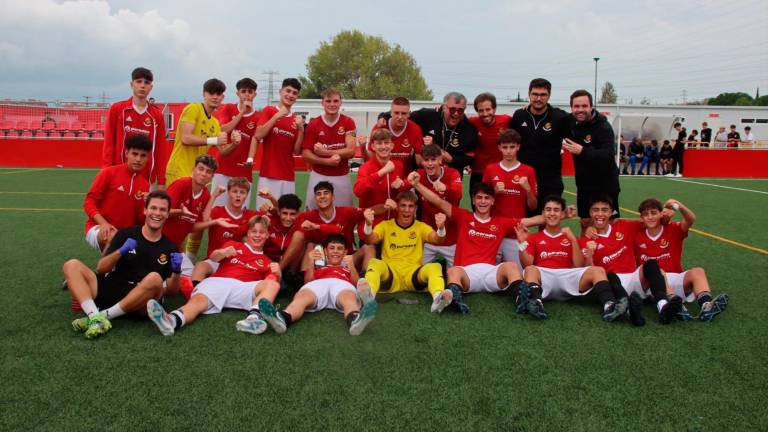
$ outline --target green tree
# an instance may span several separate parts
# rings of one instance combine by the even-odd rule
[[[768,106],[768,95],[762,95],[764,96],[760,96],[754,100],[754,105],[759,106]]]
[[[357,30],[341,32],[332,38],[330,42],[322,42],[316,52],[309,57],[307,63],[307,76],[299,76],[303,88],[300,96],[304,98],[318,98],[323,89],[334,88],[341,90],[345,98],[356,99],[389,99],[400,96],[418,100],[431,100],[433,96],[426,83],[414,58],[397,44],[391,45],[380,37],[368,36]]]
[[[617,103],[618,96],[612,83],[608,81],[606,81],[601,90],[601,96],[598,103],[608,104],[612,104]]]
[[[707,100],[708,105],[728,106],[737,105],[753,105],[753,100],[751,96],[743,92],[736,92],[734,93],[722,93],[715,97]]]

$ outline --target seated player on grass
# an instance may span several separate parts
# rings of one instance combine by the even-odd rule
[[[439,244],[446,235],[445,225],[446,217],[442,212],[435,215],[436,231],[426,224],[415,219],[418,197],[411,191],[399,192],[396,200],[397,208],[395,218],[383,221],[374,227],[374,212],[370,209],[365,210],[365,222],[362,240],[371,245],[381,244],[381,259],[374,258],[369,261],[365,276],[358,281],[358,290],[364,303],[368,303],[368,297],[374,297],[379,290],[391,293],[428,290],[433,299],[431,311],[438,314],[452,301],[453,295],[446,289],[441,266],[437,263],[421,264],[424,243]]]
[[[246,310],[250,312],[245,319],[237,322],[236,328],[240,331],[256,334],[264,332],[267,327],[258,310],[258,302],[262,297],[273,301],[279,290],[280,267],[264,255],[263,248],[269,232],[269,220],[262,216],[257,216],[249,222],[249,228],[244,242],[228,242],[211,254],[210,259],[220,263],[218,269],[210,276],[196,286],[189,301],[184,305],[168,314],[160,303],[153,299],[146,302],[146,309],[149,316],[164,336],[171,336],[183,326],[192,322],[201,314],[218,314],[225,308]]]
[[[695,214],[678,200],[670,199],[663,205],[667,212],[680,211],[683,217],[681,222],[662,223],[663,211],[661,202],[652,198],[642,201],[638,210],[645,228],[635,237],[635,253],[639,264],[655,260],[665,273],[670,287],[676,295],[669,301],[682,302],[682,298],[687,302],[696,301],[700,307],[699,320],[709,322],[726,309],[729,299],[728,294],[722,293],[713,298],[705,271],[700,266],[684,271],[682,267],[682,255],[683,243],[696,219]],[[660,311],[664,306],[663,299],[656,304]],[[683,315],[686,312],[681,304],[674,306],[679,310],[683,309]],[[653,292],[650,293],[658,301]]]
[[[144,198],[149,191],[149,184],[146,178],[140,174],[145,166],[153,144],[145,135],[135,135],[125,140],[125,157],[126,163],[103,168],[96,176],[85,197],[83,207],[88,218],[85,224],[85,237],[87,244],[101,253],[118,230],[140,224],[143,219]]]
[[[656,260],[649,260],[637,266],[634,247],[635,237],[642,228],[643,224],[640,220],[610,219],[614,209],[611,198],[607,195],[601,194],[591,198],[589,212],[591,226],[579,240],[585,259],[585,266],[597,265],[605,269],[617,301],[629,293],[629,314],[631,323],[639,327],[645,324],[641,308],[643,300],[641,294],[649,289],[655,299],[668,300],[659,311],[659,323],[669,324],[679,311],[679,297],[676,301],[672,292],[668,290],[666,280]]]
[[[419,174],[414,172],[408,176],[408,180],[425,199],[430,202],[452,219],[459,232],[457,240],[454,266],[447,270],[448,288],[452,294],[453,303],[461,314],[469,313],[469,306],[464,302],[462,293],[477,292],[517,292],[522,282],[521,272],[516,263],[508,262],[497,264],[497,253],[504,237],[515,231],[515,227],[519,224],[526,226],[539,225],[542,221],[541,215],[533,218],[517,219],[492,216],[494,202],[494,191],[488,184],[478,183],[472,188],[471,195],[474,212],[460,208],[439,197],[420,182]]]
[[[584,258],[577,239],[569,228],[561,226],[561,222],[567,217],[575,216],[575,208],[571,207],[566,211],[565,200],[558,196],[552,195],[544,199],[542,214],[544,218],[544,229],[530,235],[524,226],[520,225],[516,231],[519,244],[521,261],[525,267],[524,272],[525,283],[521,286],[516,300],[518,313],[527,313],[538,319],[547,319],[548,315],[543,307],[542,300],[565,300],[593,293],[602,307],[602,320],[612,321],[625,313],[628,307],[628,300],[625,293],[622,298],[617,300],[604,269],[596,266],[584,267]]]
[[[73,300],[78,302],[87,316],[72,321],[73,330],[85,333],[86,338],[91,339],[108,332],[112,326],[110,320],[128,313],[143,313],[146,302],[151,299],[161,299],[164,294],[163,284],[166,280],[168,294],[174,292],[178,287],[178,279],[182,258],[173,243],[162,235],[162,228],[168,217],[171,203],[169,196],[163,191],[150,192],[145,202],[145,219],[143,225],[121,229],[113,237],[104,254],[98,262],[95,273],[79,260],[71,259],[63,264],[64,277]]]
[[[358,274],[353,264],[353,255],[347,255],[346,240],[342,234],[331,234],[324,241],[324,253],[314,249],[308,253],[309,258],[316,264],[307,270],[307,283],[302,286],[288,306],[283,310],[278,311],[268,299],[264,298],[259,301],[259,308],[265,321],[279,334],[285,333],[288,327],[300,319],[305,312],[314,312],[330,309],[343,313],[351,335],[355,336],[360,335],[367,325],[374,319],[377,309],[377,304],[370,295],[361,295],[362,309],[358,303],[358,297],[355,287],[358,281]]]
[[[241,241],[247,232],[249,220],[253,217],[261,214],[260,212],[246,208],[245,203],[249,194],[251,184],[245,177],[233,177],[228,179],[226,192],[227,200],[224,206],[205,207],[203,217],[204,221],[214,221],[223,220],[226,224],[217,223],[211,226],[208,231],[208,247],[206,255],[207,259],[198,262],[194,267],[191,277],[191,283],[186,277],[182,277],[182,292],[188,300],[193,287],[218,269],[218,263],[210,259],[211,254],[216,250],[221,248],[227,241]],[[212,193],[211,202],[225,191],[220,186]]]

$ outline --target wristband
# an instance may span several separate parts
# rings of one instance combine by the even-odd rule
[[[216,137],[210,137],[206,139],[206,145],[210,146],[214,146],[218,144],[218,138]]]
[[[253,159],[252,157],[248,157],[246,161],[247,164],[253,164]]]
[[[369,235],[372,234],[373,230],[373,228],[371,224],[365,223],[364,225],[363,232],[365,235]]]
[[[528,245],[528,243],[527,241],[523,241],[518,243],[518,247],[519,251],[523,252],[527,249]]]
[[[446,230],[445,226],[443,226],[436,231],[437,235],[437,236],[441,237],[445,237],[446,235]]]

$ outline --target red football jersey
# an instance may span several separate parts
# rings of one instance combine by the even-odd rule
[[[682,229],[680,222],[673,222],[662,227],[662,231],[656,237],[651,237],[645,229],[638,232],[635,238],[635,253],[638,260],[638,265],[643,263],[651,259],[656,259],[661,269],[666,272],[675,273],[679,273],[683,272],[682,263],[682,250],[683,242],[689,233]]]
[[[408,184],[404,173],[402,164],[398,160],[393,160],[395,167],[394,171],[388,174],[383,177],[379,177],[378,171],[383,167],[375,157],[365,162],[359,169],[358,174],[353,189],[354,194],[359,198],[358,204],[361,209],[369,208],[377,204],[384,204],[388,198],[394,199],[400,191],[408,189]],[[388,211],[375,217],[373,224],[375,226],[380,222],[395,216],[395,211]],[[403,180],[403,184],[400,189],[392,189],[391,184],[398,176]],[[362,223],[358,233],[362,234]]]
[[[290,113],[277,120],[271,131],[263,138],[263,154],[261,163],[260,176],[279,180],[294,181],[295,177],[294,172],[293,149],[297,138],[298,130],[294,123],[295,119],[295,113]],[[257,124],[259,126],[267,123],[279,110],[276,106],[267,106],[260,112]]]
[[[272,261],[261,251],[256,251],[246,244],[241,242],[226,242],[223,247],[233,246],[237,251],[236,255],[221,260],[218,269],[211,275],[212,277],[233,278],[244,282],[259,281],[264,280],[271,272],[269,265]]]
[[[346,238],[346,247],[349,254],[355,250],[354,243],[354,232],[355,226],[364,221],[364,210],[356,208],[340,206],[341,207],[335,207],[333,217],[329,220],[325,220],[317,209],[301,213],[296,223],[299,227],[305,219],[316,224],[321,225],[321,229],[309,231],[303,231],[308,242],[319,243],[323,241],[328,234],[335,232],[341,233]],[[328,226],[333,227],[328,230]]]
[[[219,225],[213,225],[208,230],[208,243],[207,256],[217,249],[221,248],[223,244],[229,241],[241,241],[247,232],[249,220],[254,216],[264,214],[258,211],[247,209],[244,210],[241,215],[237,217],[232,215],[226,206],[216,206],[211,209],[211,219],[225,218],[227,222],[238,225],[238,228],[225,228]]]
[[[97,224],[93,218],[98,213],[117,229],[123,229],[141,223],[144,219],[144,194],[149,193],[149,184],[146,178],[130,170],[126,164],[104,167],[96,176],[90,188],[85,197],[83,206],[88,218],[85,225],[85,233]]]
[[[332,124],[327,123],[322,115],[315,118],[310,121],[306,129],[302,145],[302,149],[307,149],[314,152],[314,145],[318,143],[326,145],[328,150],[343,150],[346,146],[346,137],[349,132],[356,132],[356,126],[354,120],[347,116],[340,114],[336,121]],[[319,165],[312,165],[312,170],[320,174],[328,176],[341,176],[349,173],[349,169],[348,158],[342,158],[337,166]]]
[[[393,131],[391,127],[391,118],[387,127],[394,137],[392,139],[394,146],[391,153],[391,159],[400,161],[403,165],[406,175],[414,170],[414,155],[421,153],[423,142],[423,135],[420,127],[414,122],[408,119],[405,129],[398,134]],[[373,154],[372,140],[369,140],[368,149],[369,154]],[[375,125],[371,132],[371,136],[379,127]]]
[[[427,176],[426,172],[423,168],[418,170],[420,177],[420,183],[424,185],[430,190],[454,206],[459,206],[461,199],[463,190],[463,186],[461,177],[457,170],[453,168],[452,167],[441,167],[441,175],[437,178],[431,178]],[[430,225],[433,229],[437,230],[435,222],[435,215],[442,211],[425,199],[420,199],[421,213],[421,221]],[[458,233],[458,229],[454,217],[446,220],[446,236],[440,246],[448,246],[456,244]],[[434,187],[434,182],[439,181],[445,185],[446,189],[441,193],[437,192]]]
[[[617,273],[631,273],[635,271],[637,267],[634,251],[634,240],[638,231],[642,226],[643,222],[623,219],[618,219],[609,225],[606,234],[599,234],[596,240],[597,248],[593,254],[593,265],[602,267],[607,271]],[[585,250],[589,238],[583,236],[579,238],[580,247]]]
[[[495,190],[496,183],[500,182],[504,183],[504,190],[496,192],[494,204],[492,210],[495,215],[506,217],[524,218],[526,214],[527,204],[526,205],[527,193],[519,183],[520,177],[526,177],[531,188],[531,194],[535,196],[537,192],[536,176],[533,168],[519,162],[511,169],[504,168],[500,162],[491,165],[486,168],[484,172],[482,181],[490,186]]]
[[[285,251],[289,245],[293,235],[298,225],[295,223],[290,227],[283,226],[278,215],[270,213],[269,217],[270,221],[269,236],[264,246],[264,251],[267,256],[274,261],[277,262],[281,259]]]
[[[473,172],[484,172],[485,168],[491,164],[501,161],[502,157],[501,153],[498,148],[498,143],[497,139],[502,129],[510,129],[512,117],[506,114],[496,114],[494,123],[488,127],[478,116],[468,118],[469,122],[478,130],[478,136],[477,147],[475,150],[475,157],[473,161],[472,168]]]
[[[352,283],[351,278],[351,274],[350,270],[345,267],[341,265],[329,265],[314,269],[314,280],[331,278],[340,279],[350,283]]]
[[[504,237],[513,232],[515,227],[520,221],[519,219],[506,218],[493,216],[483,222],[470,211],[453,205],[451,215],[457,227],[458,235],[454,260],[456,266],[464,266],[477,263],[485,263],[495,265],[498,250]]]
[[[171,198],[172,209],[180,209],[183,204],[190,212],[195,214],[196,217],[186,216],[182,214],[176,217],[169,217],[163,228],[163,234],[180,248],[184,239],[193,229],[194,224],[203,220],[203,212],[210,199],[210,192],[204,187],[197,196],[193,195],[192,190],[192,177],[185,177],[175,181],[168,187],[167,192]]]
[[[235,130],[239,131],[241,135],[241,142],[232,152],[223,157],[218,151],[214,152],[219,165],[216,173],[232,177],[244,177],[250,181],[252,180],[252,168],[246,165],[247,158],[251,140],[255,134],[259,117],[259,112],[254,111],[244,115],[235,127]],[[238,104],[224,104],[214,112],[221,125],[228,123],[239,114],[239,109]],[[228,141],[232,143],[231,132],[228,135]],[[210,150],[217,149],[214,145]]]
[[[534,258],[533,264],[540,267],[556,269],[564,269],[573,268],[573,244],[563,232],[561,232],[553,236],[544,230],[530,234],[528,238],[528,245],[526,252]]]

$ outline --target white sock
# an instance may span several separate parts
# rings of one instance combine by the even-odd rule
[[[120,316],[125,315],[126,312],[123,310],[119,303],[118,303],[107,309],[105,313],[107,318],[110,319],[116,318]]]
[[[93,299],[89,299],[80,303],[82,309],[86,314],[86,315],[90,318],[99,313],[98,307],[94,303]]]
[[[659,312],[663,309],[662,308],[669,302],[665,299],[662,299],[657,302],[657,308]]]

